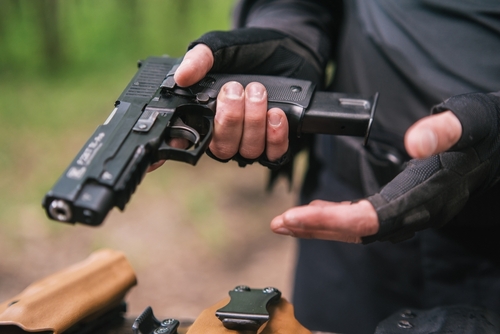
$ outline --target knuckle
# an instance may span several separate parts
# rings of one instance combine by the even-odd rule
[[[374,228],[372,224],[370,224],[369,220],[365,219],[363,219],[359,221],[359,223],[355,226],[354,231],[356,236],[365,236],[374,234],[377,232]]]
[[[223,143],[217,143],[212,142],[210,146],[210,149],[213,154],[218,158],[223,160],[232,158],[236,153],[237,152],[237,148],[230,144],[222,142]]]
[[[230,106],[222,105],[217,110],[215,117],[215,121],[220,125],[224,127],[240,127],[243,123],[243,111],[239,108],[231,108]]]
[[[240,148],[239,152],[244,158],[251,159],[255,159],[261,156],[264,151],[264,150],[263,146],[251,145],[247,145],[244,147]]]
[[[242,118],[237,115],[229,113],[223,113],[223,116],[222,114],[218,116],[216,120],[219,125],[223,127],[230,128],[239,127],[242,123]]]
[[[246,112],[245,115],[245,127],[255,129],[264,129],[265,127],[266,116],[265,113],[253,112]]]
[[[343,242],[357,244],[361,243],[361,238],[356,236],[345,236],[344,240],[342,240]]]
[[[323,206],[321,205],[325,202],[322,200],[317,199],[312,201],[308,204],[310,205],[315,206]]]
[[[274,135],[268,135],[266,140],[267,144],[272,146],[279,147],[288,147],[288,138],[284,136]]]

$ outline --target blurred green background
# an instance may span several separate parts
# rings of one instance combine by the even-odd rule
[[[136,61],[151,55],[167,54],[173,57],[182,56],[189,42],[208,30],[228,29],[232,0],[143,0],[78,0],[70,1],[48,0],[0,0],[0,123],[2,127],[0,134],[0,198],[0,220],[10,221],[18,206],[41,197],[61,171],[61,158],[67,163],[68,159],[64,152],[82,142],[82,137],[89,136],[96,125],[103,121],[111,109],[113,103],[136,71]]]
[[[105,120],[113,108],[113,104],[135,73],[137,60],[153,55],[182,56],[190,42],[209,30],[229,29],[233,0],[0,0],[0,255],[0,302],[18,293],[31,282],[83,259],[94,250],[107,247],[123,251],[136,270],[140,285],[132,291],[129,309],[135,315],[150,304],[160,316],[195,317],[201,310],[227,295],[228,290],[241,283],[255,287],[276,286],[287,296],[290,286],[290,274],[294,259],[294,244],[292,239],[273,235],[268,228],[269,220],[293,204],[295,195],[286,191],[289,185],[281,184],[272,196],[264,192],[268,172],[258,165],[240,169],[234,164],[220,164],[204,156],[196,167],[171,162],[146,177],[123,214],[114,209],[101,227],[73,226],[49,221],[41,207],[41,200],[98,125]]]

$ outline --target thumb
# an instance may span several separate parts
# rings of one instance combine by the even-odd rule
[[[462,126],[458,118],[450,111],[445,112],[428,116],[419,120],[408,129],[405,135],[405,146],[409,155],[414,158],[426,158],[439,153],[446,151],[458,142],[462,134]]]
[[[174,75],[174,79],[177,84],[182,87],[190,86],[200,81],[209,72],[213,65],[214,59],[212,52],[209,47],[203,44],[198,44],[186,53],[182,61]]]

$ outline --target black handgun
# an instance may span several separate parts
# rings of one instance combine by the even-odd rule
[[[44,196],[43,205],[49,218],[59,221],[71,223],[79,222],[90,225],[99,225],[114,206],[122,211],[151,164],[160,160],[176,160],[195,165],[206,150],[212,137],[216,100],[219,90],[226,82],[237,81],[244,85],[256,81],[261,82],[268,90],[268,107],[279,107],[285,111],[290,127],[290,136],[299,136],[306,133],[361,136],[367,141],[377,103],[378,93],[369,98],[337,93],[315,91],[315,85],[309,81],[271,76],[223,74],[210,73],[195,85],[185,88],[176,85],[173,76],[182,58],[150,57],[139,63],[139,70],[116,102],[115,107],[104,123],[99,126],[51,190]],[[185,138],[192,144],[186,149],[174,148],[168,144],[171,138]]]

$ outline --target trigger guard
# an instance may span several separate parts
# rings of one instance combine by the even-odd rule
[[[174,123],[169,129],[169,138],[182,138],[187,140],[191,143],[188,148],[192,147],[194,144],[195,148],[200,142],[201,137],[199,133],[193,128],[188,126],[178,118]]]
[[[199,159],[205,152],[212,138],[213,124],[209,118],[208,120],[210,123],[206,134],[200,135],[200,133],[193,128],[187,125],[182,120],[178,119],[166,130],[165,138],[158,148],[155,159],[158,161],[163,160],[170,160],[181,161],[195,166]],[[190,147],[181,148],[177,148],[169,145],[168,140],[175,138],[180,138],[185,139],[190,143]]]

